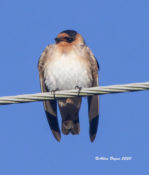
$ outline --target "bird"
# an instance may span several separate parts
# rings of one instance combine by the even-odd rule
[[[44,92],[54,92],[58,90],[65,90],[78,89],[78,93],[82,88],[86,88],[99,86],[99,79],[98,74],[99,66],[98,62],[96,58],[93,54],[91,50],[87,45],[84,39],[81,34],[74,30],[64,30],[56,36],[54,44],[49,44],[44,50],[39,59],[38,64],[39,77],[40,81],[41,91]],[[77,97],[71,98],[58,99],[43,101],[44,108],[49,125],[54,136],[56,140],[60,142],[61,138],[61,133],[60,128],[58,123],[57,110],[57,106],[59,106],[59,110],[62,118],[62,124],[61,129],[63,134],[66,135],[70,134],[75,135],[80,133],[79,111],[81,106],[82,97],[78,95]],[[98,126],[99,114],[99,95],[87,96],[88,106],[89,130],[90,141],[93,142],[96,136]]]

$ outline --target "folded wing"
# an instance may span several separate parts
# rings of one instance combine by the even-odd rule
[[[57,114],[57,104],[56,100],[48,100],[43,102],[46,115],[48,122],[53,134],[58,142],[61,138],[60,131],[58,123]],[[46,62],[47,58],[48,60],[47,54],[50,48],[51,49],[52,49],[49,45],[44,51],[41,56],[38,63],[39,76],[40,80],[41,91],[43,92],[47,92],[49,91],[46,86],[44,80],[44,66]]]
[[[96,136],[97,131],[98,127],[99,113],[99,96],[97,95],[92,95],[94,96],[89,96],[88,99],[88,106],[89,122],[89,133],[91,142],[93,142]],[[91,67],[92,71],[93,82],[92,86],[94,87],[99,86],[98,74],[99,66],[99,65],[95,57],[92,53],[90,49],[88,47],[87,50],[88,48],[89,58],[91,63]]]

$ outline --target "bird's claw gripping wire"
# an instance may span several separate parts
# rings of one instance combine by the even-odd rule
[[[59,90],[58,88],[54,90],[52,90],[50,91],[54,98],[55,98],[55,92]]]
[[[82,88],[83,87],[75,86],[75,89],[78,89],[78,97],[80,94],[80,92]]]

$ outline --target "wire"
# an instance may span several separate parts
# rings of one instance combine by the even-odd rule
[[[32,102],[49,100],[56,99],[72,97],[80,96],[84,97],[82,96],[102,95],[107,94],[118,93],[129,92],[138,91],[149,90],[149,82],[144,82],[142,83],[123,84],[121,85],[101,86],[88,88],[84,88],[78,91],[77,89],[71,90],[67,90],[52,92],[37,93],[33,94],[28,94],[13,96],[8,96],[0,97],[0,105],[13,104],[19,103],[23,103]]]

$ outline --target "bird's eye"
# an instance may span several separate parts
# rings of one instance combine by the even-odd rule
[[[70,43],[73,41],[73,38],[65,37],[66,41]]]

